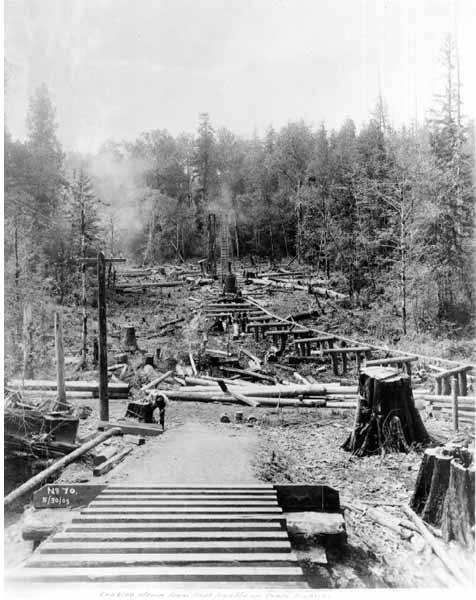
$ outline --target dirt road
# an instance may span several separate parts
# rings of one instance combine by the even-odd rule
[[[196,483],[216,484],[249,483],[258,481],[253,468],[253,461],[260,442],[255,430],[244,427],[237,428],[228,424],[207,425],[198,421],[189,421],[169,429],[162,435],[156,438],[150,438],[145,445],[138,448],[117,468],[97,481],[125,484]]]

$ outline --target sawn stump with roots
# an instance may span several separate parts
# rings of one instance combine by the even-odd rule
[[[409,377],[395,369],[380,367],[368,367],[361,372],[359,379],[359,393],[353,431],[345,442],[342,447],[357,456],[363,456],[388,451],[398,452],[402,451],[407,452],[412,444],[420,444],[425,445],[430,443],[431,439],[415,406]]]

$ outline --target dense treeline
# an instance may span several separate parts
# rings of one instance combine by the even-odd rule
[[[96,156],[65,156],[57,139],[54,108],[43,86],[32,99],[28,116],[28,139],[23,143],[5,138],[5,230],[6,326],[17,344],[22,332],[24,302],[39,293],[60,301],[80,301],[81,259],[101,247],[112,253],[122,252],[139,263],[203,257],[206,253],[207,213],[214,212],[229,227],[235,256],[255,255],[275,260],[285,258],[310,263],[349,295],[350,300],[366,305],[377,300],[398,316],[403,334],[409,329],[423,330],[444,322],[467,325],[474,311],[474,124],[468,124],[463,117],[454,65],[454,49],[449,38],[442,49],[446,86],[443,94],[436,99],[434,111],[423,125],[395,130],[390,124],[381,98],[368,122],[359,129],[350,118],[337,131],[328,131],[323,123],[316,131],[304,122],[290,122],[278,131],[270,128],[263,138],[244,139],[223,128],[215,131],[208,114],[200,114],[197,134],[170,135],[165,129],[147,132],[134,142],[106,143]]]

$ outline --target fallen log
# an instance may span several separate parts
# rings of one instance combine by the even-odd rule
[[[311,285],[309,288],[310,293],[337,300],[343,300],[348,297],[344,294],[331,290],[327,288],[323,288],[318,286]]]
[[[298,321],[307,319],[315,317],[320,315],[320,311],[317,309],[307,311],[298,313],[290,314],[287,318],[286,316],[286,320],[294,321]]]
[[[270,382],[274,384],[277,380],[273,377],[248,370],[239,369],[231,367],[227,367],[222,365],[217,366],[220,370],[248,377],[254,379],[262,381],[266,381]]]
[[[315,385],[290,385],[278,384],[274,386],[267,386],[248,384],[246,386],[229,380],[223,380],[229,388],[235,389],[240,393],[244,395],[258,397],[285,397],[289,398],[310,397],[323,397],[325,396],[345,399],[349,397],[357,399],[354,387],[331,387]],[[212,386],[205,385],[203,386],[185,386],[177,390],[164,390],[164,392],[172,398],[175,396],[178,400],[182,394],[186,396],[190,394],[199,395],[206,395],[213,391]]]
[[[149,383],[141,387],[141,391],[146,391],[151,389],[155,387],[160,383],[173,375],[174,371],[170,370],[153,380]]]
[[[42,471],[24,483],[9,494],[4,499],[4,506],[7,506],[25,494],[31,491],[48,478],[56,473],[61,469],[74,461],[81,456],[110,437],[121,434],[121,431],[116,427],[111,427],[109,431],[106,431],[88,442],[84,444],[74,451],[53,463],[50,467]]]
[[[454,575],[460,584],[469,587],[471,584],[464,575],[459,568],[448,555],[441,544],[434,536],[425,525],[421,518],[410,508],[408,506],[402,505],[402,509],[404,512],[415,525],[422,536],[447,569]]]
[[[158,436],[163,432],[161,427],[150,424],[144,425],[129,423],[100,421],[98,425],[98,430],[105,430],[107,431],[112,429],[119,430],[119,434],[130,434],[142,436]]]
[[[23,388],[26,390],[45,390],[56,391],[57,387],[56,381],[52,380],[25,380],[22,387],[22,380],[14,379],[7,384],[7,387]],[[99,387],[97,382],[93,381],[65,381],[66,392],[89,392],[98,393]],[[108,393],[111,397],[116,393],[129,394],[129,385],[126,383],[108,383]]]
[[[132,450],[132,446],[117,453],[105,462],[98,466],[93,469],[93,476],[100,476],[108,472],[128,455]]]
[[[164,329],[170,326],[178,324],[185,321],[186,320],[182,317],[183,318],[177,318],[163,323],[158,325],[158,329]]]
[[[223,392],[228,393],[237,400],[245,404],[246,405],[254,407],[258,406],[258,402],[250,398],[243,395],[234,389],[232,387],[231,389],[225,384],[223,380],[218,380],[217,382]]]
[[[102,448],[99,453],[95,454],[93,458],[93,464],[95,467],[102,464],[108,460],[118,452],[117,447],[113,446],[107,446]]]
[[[395,520],[390,518],[380,511],[372,507],[359,505],[354,500],[352,503],[348,502],[341,502],[342,506],[347,509],[364,515],[374,522],[396,533],[401,539],[408,540],[412,537],[412,533],[404,530],[400,524]]]
[[[115,285],[116,290],[123,290],[121,291],[130,290],[140,290],[146,288],[159,288],[176,287],[185,285],[186,281],[157,281],[159,282],[136,283],[119,283]]]

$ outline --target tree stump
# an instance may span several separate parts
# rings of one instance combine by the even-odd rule
[[[149,365],[153,367],[155,366],[154,363],[154,355],[149,353],[145,355],[145,365]]]
[[[450,471],[451,456],[444,455],[441,448],[430,448],[425,451],[417,478],[414,493],[410,505],[413,510],[425,521],[439,527],[440,526],[443,512],[443,504],[448,486]]]
[[[415,406],[409,377],[395,369],[380,367],[368,367],[359,374],[359,393],[353,431],[345,442],[342,447],[357,456],[363,456],[388,451],[408,451],[412,444],[428,444],[431,439]]]
[[[475,472],[472,452],[465,448],[448,444],[450,445],[426,450],[423,456],[410,505],[413,510],[425,521],[430,524],[442,528],[443,539],[447,542],[455,540],[473,551],[475,545],[474,534]]]
[[[131,326],[127,326],[123,328],[123,336],[121,344],[123,350],[127,352],[133,352],[138,350],[137,342],[136,337],[135,331],[135,327]]]

